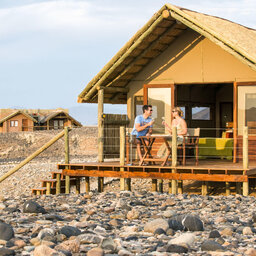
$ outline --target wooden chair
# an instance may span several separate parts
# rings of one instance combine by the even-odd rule
[[[186,136],[184,136],[183,142],[182,144],[178,146],[178,151],[179,149],[182,153],[181,155],[182,157],[180,159],[183,165],[187,164],[186,163],[186,151],[189,149],[194,149],[195,151],[196,166],[197,164],[198,166],[198,148],[200,132],[200,128],[188,128],[188,132]]]

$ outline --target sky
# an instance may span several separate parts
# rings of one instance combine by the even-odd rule
[[[151,17],[157,11],[167,2],[176,5],[189,9],[225,18],[249,27],[256,29],[256,0],[172,0],[168,1],[156,0],[53,0],[0,0],[0,85],[1,89],[0,96],[0,108],[27,108],[32,109],[69,108],[71,115],[84,124],[97,124],[97,104],[77,104],[77,97],[87,84],[119,50]],[[105,113],[126,113],[126,107],[122,105],[106,105]]]

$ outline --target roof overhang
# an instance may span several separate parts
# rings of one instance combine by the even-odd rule
[[[83,91],[78,95],[78,103],[97,103],[98,90],[104,87],[104,102],[114,104],[127,104],[127,94],[129,90],[127,86],[130,81],[153,59],[163,52],[188,28],[192,29],[210,40],[228,52],[253,69],[256,70],[256,60],[249,55],[243,48],[229,40],[224,38],[223,36],[190,15],[185,10],[170,4],[166,4],[124,45],[119,51],[103,68],[87,85]]]

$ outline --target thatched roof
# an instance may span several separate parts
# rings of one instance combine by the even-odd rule
[[[13,117],[19,114],[21,114],[25,116],[29,119],[36,123],[38,123],[38,121],[28,114],[20,110],[17,111],[5,117],[0,120],[0,124],[1,124]]]
[[[48,115],[44,116],[44,118],[40,120],[41,125],[42,124],[58,116],[59,115],[61,115],[61,118],[65,117],[66,118],[72,120],[73,123],[77,126],[81,127],[83,125],[75,119],[66,112],[64,111],[57,111],[52,113],[51,113]]]
[[[103,68],[87,85],[78,97],[78,102],[84,102],[93,103],[97,102],[97,94],[99,88],[104,88],[104,103],[118,104],[127,102],[127,94],[128,90],[127,85],[150,61],[160,54],[173,43],[175,39],[181,35],[188,28],[192,29],[210,40],[256,71],[256,31],[254,30],[224,19],[196,12],[175,6],[170,4],[166,4],[135,34]]]

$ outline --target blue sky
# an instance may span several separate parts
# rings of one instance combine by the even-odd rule
[[[0,0],[0,84],[1,88],[0,99],[0,108],[69,108],[76,118],[86,124],[96,124],[97,106],[93,104],[76,104],[77,97],[86,85],[141,26],[145,24],[155,12],[161,8],[167,1],[157,0],[129,0],[125,1],[115,0],[41,0]],[[169,3],[197,11],[225,18],[256,29],[256,0],[250,0],[174,0]],[[106,112],[125,113],[125,106],[106,106]]]

